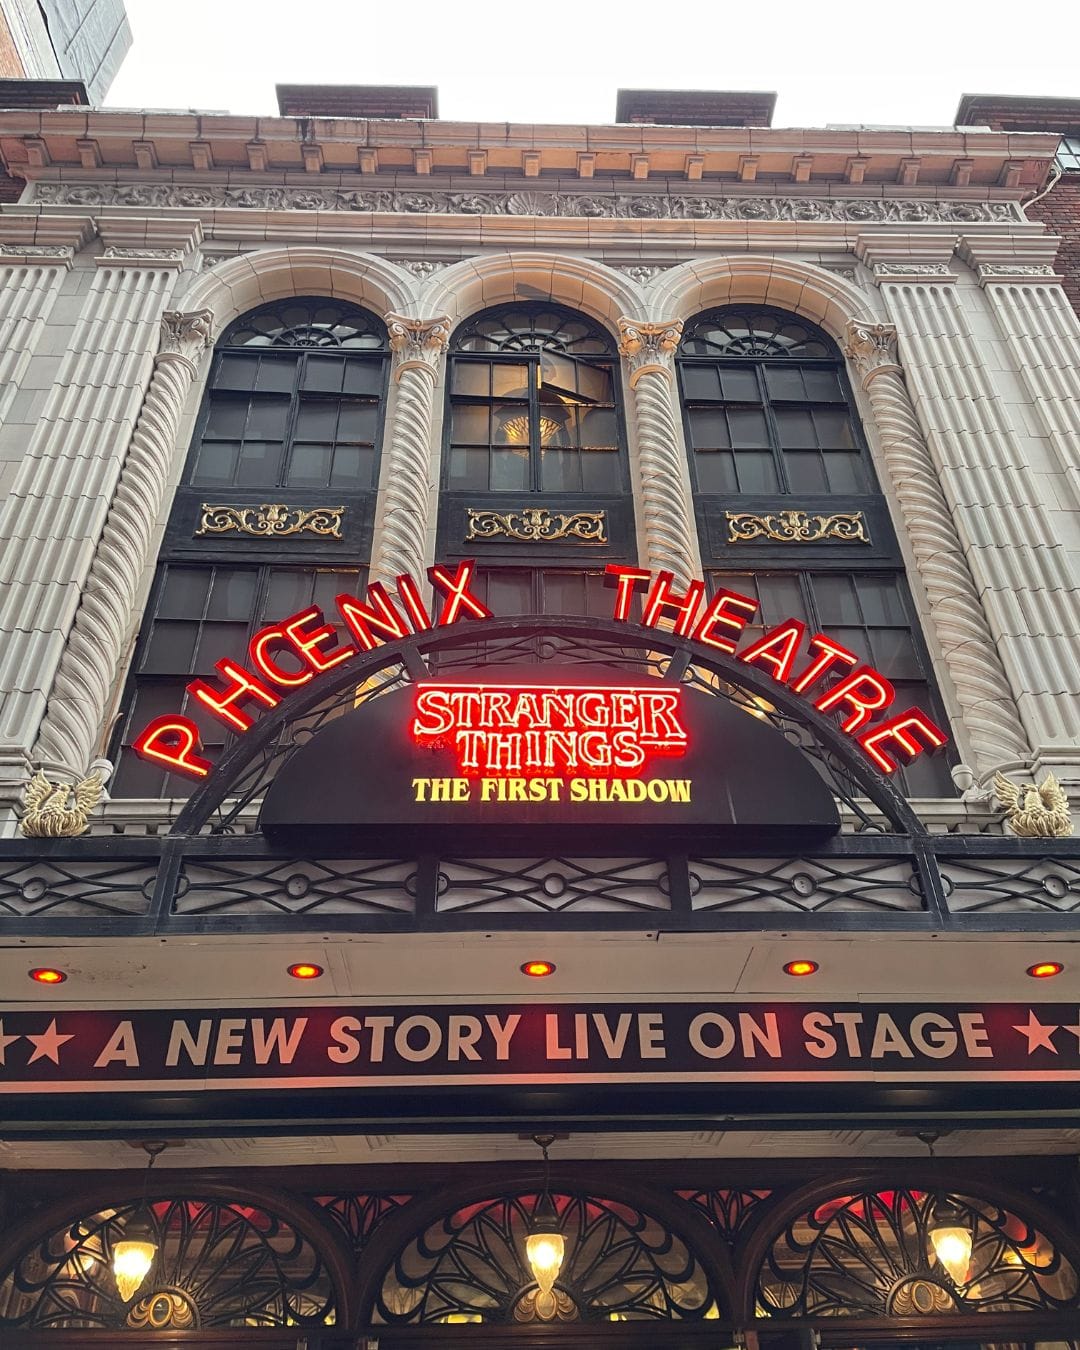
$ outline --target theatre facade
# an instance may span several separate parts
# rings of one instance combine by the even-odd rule
[[[0,112],[0,154],[22,197],[0,208],[0,1258],[0,1346],[418,1350],[422,1347],[670,1350],[1076,1350],[1080,1345],[1080,844],[1080,328],[1054,267],[1058,240],[1024,209],[1048,184],[1057,136],[970,129],[773,129],[768,96],[624,94],[613,126],[466,125],[438,120],[432,91],[281,88],[279,118],[71,109]]]

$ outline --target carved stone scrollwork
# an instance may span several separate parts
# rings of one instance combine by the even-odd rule
[[[882,452],[926,594],[949,675],[956,694],[977,772],[983,777],[1002,764],[1027,761],[1030,751],[1013,696],[938,476],[897,361],[895,326],[852,321],[847,328],[845,351],[867,392],[878,428]]]
[[[553,513],[543,508],[526,508],[518,511],[498,512],[493,510],[466,508],[469,528],[465,536],[465,542],[497,538],[504,538],[520,542],[543,543],[572,538],[590,543],[606,544],[608,540],[605,529],[606,515],[605,511],[565,513]]]
[[[685,457],[672,397],[674,359],[682,332],[682,322],[648,323],[619,318],[619,351],[628,364],[630,386],[633,390],[647,556],[650,567],[671,570],[678,585],[684,588],[699,569],[691,543],[695,537],[684,476]]]
[[[198,537],[234,532],[262,538],[280,538],[306,533],[340,540],[344,506],[305,508],[278,503],[247,507],[202,503],[200,523],[194,533]]]
[[[659,370],[670,380],[674,355],[678,348],[683,326],[681,320],[670,324],[635,322],[621,317],[618,322],[620,337],[618,346],[620,354],[627,359],[630,372],[630,384],[632,389],[644,373],[651,370]]]
[[[163,1290],[157,1291],[137,1300],[129,1310],[126,1321],[128,1328],[146,1331],[175,1330],[190,1330],[198,1327],[199,1323],[197,1308],[190,1298],[181,1290]]]
[[[396,378],[399,382],[406,371],[412,369],[421,369],[436,379],[442,353],[449,339],[450,331],[450,320],[444,316],[434,319],[415,319],[388,313],[386,317],[390,346],[396,357]]]
[[[50,697],[34,753],[36,760],[83,775],[93,755],[113,693],[114,683],[124,664],[143,571],[152,558],[151,540],[169,476],[183,404],[196,369],[198,352],[212,342],[212,314],[205,310],[185,314],[171,311],[162,315],[161,346],[108,515]]]
[[[748,542],[761,538],[787,543],[813,543],[825,540],[870,543],[862,512],[855,512],[811,515],[800,510],[786,510],[764,516],[747,513],[725,513],[729,530],[728,542]]]
[[[386,317],[390,345],[395,357],[397,395],[388,436],[383,478],[385,485],[383,507],[376,529],[376,542],[372,565],[372,577],[389,584],[400,574],[422,575],[426,560],[425,543],[430,507],[433,401],[444,351],[450,336],[450,320],[446,315],[422,320],[390,313]]]

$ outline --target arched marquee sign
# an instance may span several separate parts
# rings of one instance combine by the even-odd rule
[[[888,778],[900,764],[944,746],[947,736],[920,707],[894,710],[895,690],[886,673],[864,663],[833,637],[792,618],[751,639],[744,631],[758,609],[755,599],[724,589],[707,600],[701,579],[679,594],[670,573],[609,564],[613,616],[607,621],[571,616],[500,619],[474,591],[475,563],[467,561],[428,569],[435,602],[430,607],[414,577],[396,578],[397,599],[375,582],[362,598],[342,593],[336,601],[341,628],[314,606],[255,633],[244,659],[220,659],[213,679],[192,680],[189,695],[238,737],[216,768],[203,754],[196,722],[180,714],[158,717],[135,738],[135,752],[202,783],[176,827],[188,833],[231,793],[251,790],[251,767],[269,754],[275,771],[258,774],[262,829],[282,842],[361,840],[365,830],[383,840],[422,827],[461,839],[478,830],[488,844],[524,830],[598,842],[628,826],[681,846],[732,835],[761,844],[781,830],[806,842],[837,832],[836,792],[803,754],[808,744],[779,723],[798,723],[832,757],[851,793],[867,796],[894,821],[910,813]],[[280,732],[349,690],[353,692],[303,745]],[[462,657],[479,634],[493,640],[518,639],[522,648],[517,660]],[[570,659],[553,645],[538,662],[535,644],[557,630],[575,639]]]

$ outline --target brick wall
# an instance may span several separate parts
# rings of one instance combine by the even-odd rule
[[[1080,173],[1067,173],[1047,196],[1027,209],[1030,218],[1044,223],[1051,232],[1060,236],[1062,241],[1056,261],[1057,270],[1064,275],[1066,291],[1074,308],[1080,316]]]

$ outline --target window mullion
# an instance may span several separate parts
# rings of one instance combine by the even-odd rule
[[[277,485],[281,487],[287,483],[290,474],[294,440],[297,426],[308,353],[303,351],[295,365],[295,371],[290,406],[283,432],[283,447]]]
[[[765,377],[766,363],[758,360],[752,366],[758,382],[763,412],[765,417],[773,454],[779,492],[786,495],[791,493],[786,462],[781,443],[778,424],[774,412]]]
[[[541,372],[540,357],[529,357],[528,376],[529,422],[530,491],[536,494],[542,490],[541,467],[540,404],[539,394],[541,381]]]

